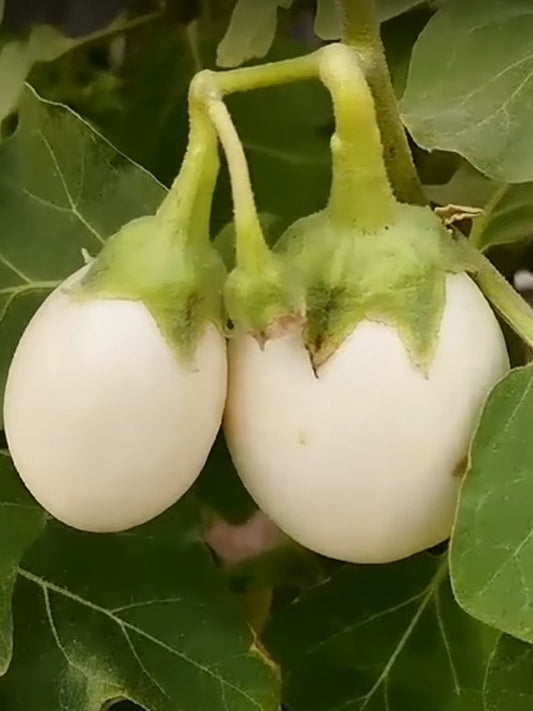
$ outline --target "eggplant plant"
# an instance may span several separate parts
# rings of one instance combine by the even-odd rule
[[[533,7],[522,0],[490,1],[346,0],[293,3],[289,0],[184,3],[172,0],[82,9],[78,2],[29,7],[6,1],[0,51],[0,372],[3,442],[0,452],[0,708],[4,711],[134,711],[452,711],[522,711],[533,707],[533,514],[532,382],[533,313],[523,286],[533,265],[533,133],[530,120]]]

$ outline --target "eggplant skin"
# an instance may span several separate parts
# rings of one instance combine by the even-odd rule
[[[427,375],[414,365],[395,327],[363,319],[315,375],[298,330],[267,342],[262,349],[248,334],[233,338],[229,346],[229,392],[223,428],[231,455],[241,479],[256,503],[277,526],[299,543],[320,554],[354,563],[381,563],[395,561],[443,542],[450,534],[460,483],[459,469],[463,463],[483,404],[491,388],[509,370],[509,358],[499,323],[479,289],[465,273],[446,277],[446,303],[437,338],[436,352]]]
[[[38,502],[56,518],[78,529],[97,532],[126,530],[153,518],[175,503],[189,488],[201,472],[220,426],[226,394],[227,363],[225,338],[216,326],[208,322],[198,342],[193,360],[184,362],[164,337],[151,313],[141,301],[74,297],[68,287],[81,278],[84,268],[50,295],[32,318],[18,345],[9,370],[4,401],[5,430],[10,453],[21,478]]]

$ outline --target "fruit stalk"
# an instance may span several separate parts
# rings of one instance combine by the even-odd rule
[[[264,239],[256,208],[246,157],[240,140],[228,110],[223,101],[219,98],[211,96],[205,101],[208,114],[215,127],[226,156],[230,175],[233,201],[236,238],[236,254],[237,264],[250,273],[259,273],[263,269],[265,261],[269,256],[269,251]]]
[[[384,156],[390,180],[397,198],[402,202],[423,205],[427,203],[413,162],[406,135],[402,123],[393,87],[388,69],[384,50],[380,35],[379,21],[374,0],[341,0],[344,30],[343,41],[357,51],[364,67],[364,71],[374,98],[380,131],[384,145]]]
[[[220,95],[224,95],[310,79],[316,77],[318,70],[318,65],[320,50],[309,54],[289,59],[248,67],[242,67],[237,69],[222,71],[203,70],[201,74],[211,85],[216,87]]]
[[[364,75],[358,63],[356,54],[344,45],[331,45],[323,50],[320,61],[320,78],[331,94],[336,122],[335,132],[331,140],[332,158],[332,185],[328,208],[337,225],[349,227],[356,227],[363,231],[371,231],[389,222],[392,218],[396,202],[389,183],[383,157],[383,150],[375,113],[373,100]]]
[[[188,240],[206,242],[209,238],[210,205],[219,168],[218,148],[216,132],[203,106],[202,87],[198,75],[191,83],[189,91],[189,136],[187,148],[181,168],[164,200],[157,211],[157,215],[170,225],[175,225],[179,233],[184,235]]]

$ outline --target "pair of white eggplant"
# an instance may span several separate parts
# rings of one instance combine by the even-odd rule
[[[435,354],[427,377],[413,364],[396,330],[381,323],[363,320],[315,376],[297,330],[268,341],[262,349],[252,336],[236,334],[230,341],[228,358],[225,338],[213,324],[205,328],[192,366],[186,366],[162,335],[153,317],[140,301],[103,299],[81,300],[72,298],[68,288],[81,277],[82,269],[54,291],[35,314],[20,341],[8,375],[4,406],[5,428],[14,464],[32,495],[55,517],[76,528],[98,532],[124,530],[152,519],[178,500],[199,476],[224,416],[225,435],[236,469],[258,505],[287,535],[318,553],[352,562],[385,562],[402,558],[446,539],[450,533],[461,475],[472,433],[487,393],[510,366],[505,343],[494,313],[472,280],[465,273],[447,276],[446,301]]]

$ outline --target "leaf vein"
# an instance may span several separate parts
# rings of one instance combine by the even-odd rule
[[[28,283],[32,281],[30,277],[29,277],[21,270],[17,267],[4,256],[0,253],[0,261],[10,270],[25,282]]]
[[[408,641],[417,624],[441,581],[443,576],[447,570],[447,564],[445,561],[438,569],[430,583],[425,590],[422,602],[416,610],[398,643],[393,650],[388,660],[379,676],[368,692],[356,700],[363,700],[363,704],[359,707],[359,711],[364,711],[376,692],[380,687],[388,678],[393,667]],[[348,700],[330,710],[332,711],[340,711],[352,703],[353,699]]]
[[[78,207],[74,201],[65,178],[65,176],[54,151],[48,140],[42,130],[39,130],[38,133],[42,140],[52,160],[56,170],[72,212],[92,235],[100,242],[103,244],[105,241],[99,233],[87,220],[79,211]]]
[[[516,61],[502,69],[501,71],[496,74],[491,76],[487,81],[475,87],[472,91],[465,95],[461,101],[456,106],[457,109],[462,108],[472,97],[486,88],[491,84],[505,76],[508,72],[525,63],[533,59],[533,54],[529,54]]]
[[[20,294],[29,292],[34,290],[36,291],[49,288],[51,289],[58,285],[61,282],[34,282],[30,284],[19,285],[18,287],[11,287],[4,289],[0,289],[0,295],[7,295],[8,297],[2,305],[0,312],[0,323],[3,321],[9,309],[15,300]]]
[[[122,619],[117,617],[109,610],[98,605],[23,568],[18,568],[19,574],[29,580],[42,587],[57,593],[108,617],[121,627],[127,628],[158,646],[188,663],[206,674],[224,683],[247,699],[253,706],[262,711],[259,703],[244,690],[220,676],[217,676],[209,667],[205,666],[162,641],[154,637],[149,633]]]
[[[157,599],[138,602],[132,603],[114,608],[110,610],[110,613],[115,614],[126,611],[132,609],[139,608],[151,605],[158,604],[167,604],[179,602],[183,602],[183,598],[165,598],[163,599]]]
[[[138,652],[128,632],[123,625],[120,625],[121,629],[123,633],[127,643],[133,655],[140,667],[143,672],[147,677],[156,687],[167,699],[172,700],[168,693],[151,673],[146,668],[140,657]]]
[[[483,595],[503,571],[508,564],[517,564],[518,562],[516,559],[526,544],[527,545],[533,538],[533,529],[531,529],[528,535],[517,545],[509,556],[503,560],[503,561],[496,569],[481,588],[476,592],[475,597],[479,598]]]
[[[72,214],[72,210],[71,207],[65,207],[57,204],[39,196],[25,188],[22,188],[22,193],[35,202],[43,206],[58,212]]]
[[[403,608],[408,606],[423,597],[426,593],[427,588],[394,606],[385,610],[381,610],[374,614],[349,626],[336,631],[330,635],[311,646],[306,652],[306,654],[311,654],[321,647],[338,637],[352,632],[359,628],[376,621],[387,615],[398,611]]]
[[[444,621],[442,615],[440,595],[438,587],[435,592],[435,609],[438,626],[444,645],[449,663],[453,681],[455,692],[458,696],[461,696],[461,690],[457,670],[453,658],[451,647],[445,628]]]
[[[454,136],[462,135],[472,130],[477,129],[481,126],[491,122],[498,114],[503,113],[507,121],[507,130],[510,125],[510,120],[507,108],[509,105],[520,93],[527,85],[533,77],[533,68],[526,76],[524,80],[517,86],[505,101],[501,104],[491,113],[485,116],[479,121],[464,128],[454,132]]]

